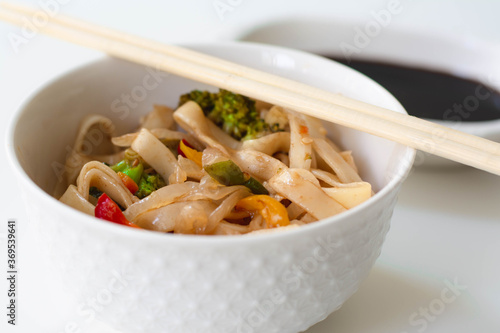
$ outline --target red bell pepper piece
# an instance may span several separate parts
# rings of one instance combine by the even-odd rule
[[[95,217],[106,220],[112,222],[136,228],[141,228],[126,219],[119,207],[113,200],[109,198],[109,196],[104,193],[99,198],[97,204],[95,208]]]
[[[126,174],[122,172],[119,172],[117,173],[123,183],[133,195],[134,194],[138,191],[138,186],[134,180]]]

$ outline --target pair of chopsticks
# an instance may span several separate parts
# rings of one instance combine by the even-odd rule
[[[500,175],[500,144],[427,121],[379,107],[300,83],[177,46],[163,44],[73,19],[59,14],[51,17],[47,25],[41,28],[41,32],[67,41],[104,52],[115,57],[163,70],[170,73],[215,86],[303,113],[315,117],[372,134],[384,138],[436,155]],[[10,3],[1,3],[0,19],[20,26],[24,25],[23,15],[48,15],[28,7]]]

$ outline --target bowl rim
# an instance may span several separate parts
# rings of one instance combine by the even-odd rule
[[[153,241],[165,241],[165,237],[169,237],[167,241],[176,243],[221,245],[230,244],[236,242],[240,245],[244,243],[268,242],[273,239],[293,236],[297,233],[303,234],[327,227],[331,224],[337,224],[364,209],[374,205],[401,184],[410,172],[415,158],[416,150],[409,147],[404,147],[404,154],[398,162],[399,166],[389,182],[369,199],[359,205],[339,214],[320,221],[283,231],[232,237],[225,235],[213,235],[206,237],[202,235],[169,234],[143,229],[139,230],[114,223],[95,223],[97,219],[60,202],[42,189],[32,180],[23,168],[17,156],[14,139],[16,130],[21,117],[34,98],[48,89],[64,78],[73,76],[83,71],[88,67],[114,58],[105,55],[84,62],[69,70],[55,76],[26,96],[9,120],[6,133],[5,141],[7,156],[10,166],[16,174],[19,181],[31,190],[30,192],[38,194],[39,198],[65,215],[76,214],[74,219],[69,219],[68,223],[84,223],[96,228],[122,236]],[[252,42],[232,41],[218,42],[194,43],[178,44],[181,46],[195,49],[209,46],[239,48],[263,48],[270,50],[285,52],[293,56],[305,56],[315,58],[322,61],[335,62],[323,57],[303,51],[282,47]],[[342,64],[334,62],[338,65],[363,76],[373,84],[380,87],[398,103],[399,103],[388,91],[370,78]]]

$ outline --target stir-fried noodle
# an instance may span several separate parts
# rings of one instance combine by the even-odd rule
[[[371,185],[360,178],[351,151],[341,151],[328,137],[319,120],[222,90],[218,93],[194,91],[181,97],[180,106],[175,110],[162,106],[157,106],[143,118],[137,131],[119,136],[114,136],[114,126],[110,119],[97,115],[88,116],[82,120],[72,153],[66,159],[67,189],[59,200],[88,214],[116,223],[163,232],[212,235],[230,235],[293,228],[338,214],[359,204],[372,196]],[[91,154],[85,148],[85,139],[93,128],[98,127],[108,136]]]

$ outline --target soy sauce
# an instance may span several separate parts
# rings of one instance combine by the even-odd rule
[[[499,92],[482,83],[472,80],[462,78],[445,73],[397,65],[375,62],[352,60],[348,62],[344,59],[333,57],[329,58],[353,68],[368,76],[383,86],[395,96],[410,114],[418,117],[430,119],[456,121],[483,121],[500,119],[500,96]]]

